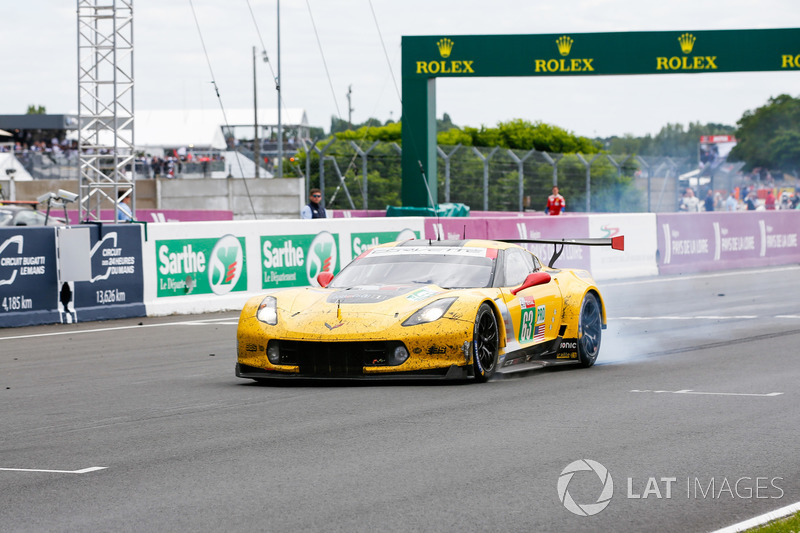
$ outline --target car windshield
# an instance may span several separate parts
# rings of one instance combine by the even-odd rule
[[[0,226],[6,225],[10,224],[10,222],[13,217],[13,213],[7,210],[0,209]]]
[[[443,288],[464,288],[487,287],[491,284],[494,265],[495,250],[476,248],[396,247],[374,249],[367,255],[354,261],[339,273],[329,286],[333,288],[345,288],[357,286],[374,286],[420,284],[433,284]]]

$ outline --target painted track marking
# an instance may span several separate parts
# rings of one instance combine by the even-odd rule
[[[785,393],[780,392],[773,392],[764,394],[752,393],[740,393],[718,392],[707,392],[688,390],[690,389],[673,391],[665,390],[639,390],[635,389],[630,391],[636,393],[652,393],[659,394],[663,393],[672,394],[682,394],[705,395],[736,396],[767,397],[777,397]]]
[[[148,324],[125,326],[116,326],[104,328],[98,328],[82,330],[61,331],[55,332],[35,334],[0,337],[0,340],[22,339],[64,335],[73,335],[89,333],[106,332],[142,328],[189,325],[214,325],[218,324],[227,325],[238,325],[238,322],[231,322],[231,317],[222,319],[218,318],[189,321],[184,320],[176,322],[171,322],[152,324]]]
[[[106,469],[109,467],[102,467],[97,466],[93,467],[90,467],[78,470],[63,470],[41,469],[12,468],[6,468],[0,467],[0,471],[34,472],[39,473],[53,473],[76,474],[83,474],[97,471]]]
[[[632,316],[614,317],[610,317],[609,320],[629,320],[633,321],[640,320],[739,320],[746,319],[750,320],[760,318],[756,315],[735,315],[729,316],[707,315],[699,315],[695,316],[663,316],[641,317]]]

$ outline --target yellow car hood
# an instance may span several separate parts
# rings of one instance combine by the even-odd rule
[[[383,332],[397,326],[417,310],[440,298],[457,296],[459,291],[452,291],[430,286],[366,287],[343,289],[327,289],[315,288],[293,289],[271,293],[277,299],[278,317],[278,328],[287,336],[297,338],[361,335]]]

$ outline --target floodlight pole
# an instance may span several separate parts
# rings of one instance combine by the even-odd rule
[[[102,4],[97,0],[77,0],[78,26],[77,54],[78,58],[78,120],[79,136],[78,143],[80,178],[79,220],[101,220],[101,207],[111,205],[116,209],[124,198],[131,197],[131,211],[135,215],[134,93],[133,63],[133,0],[120,0]]]
[[[253,45],[253,89],[254,111],[254,143],[253,147],[255,167],[255,179],[259,178],[260,164],[260,146],[258,118],[257,89],[256,54],[256,47]]]

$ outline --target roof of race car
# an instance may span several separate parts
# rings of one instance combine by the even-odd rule
[[[453,249],[462,248],[484,248],[497,249],[520,248],[516,244],[498,241],[474,239],[456,240],[411,239],[404,241],[382,244],[374,248],[391,248],[408,247],[421,249],[422,248],[449,248]]]

